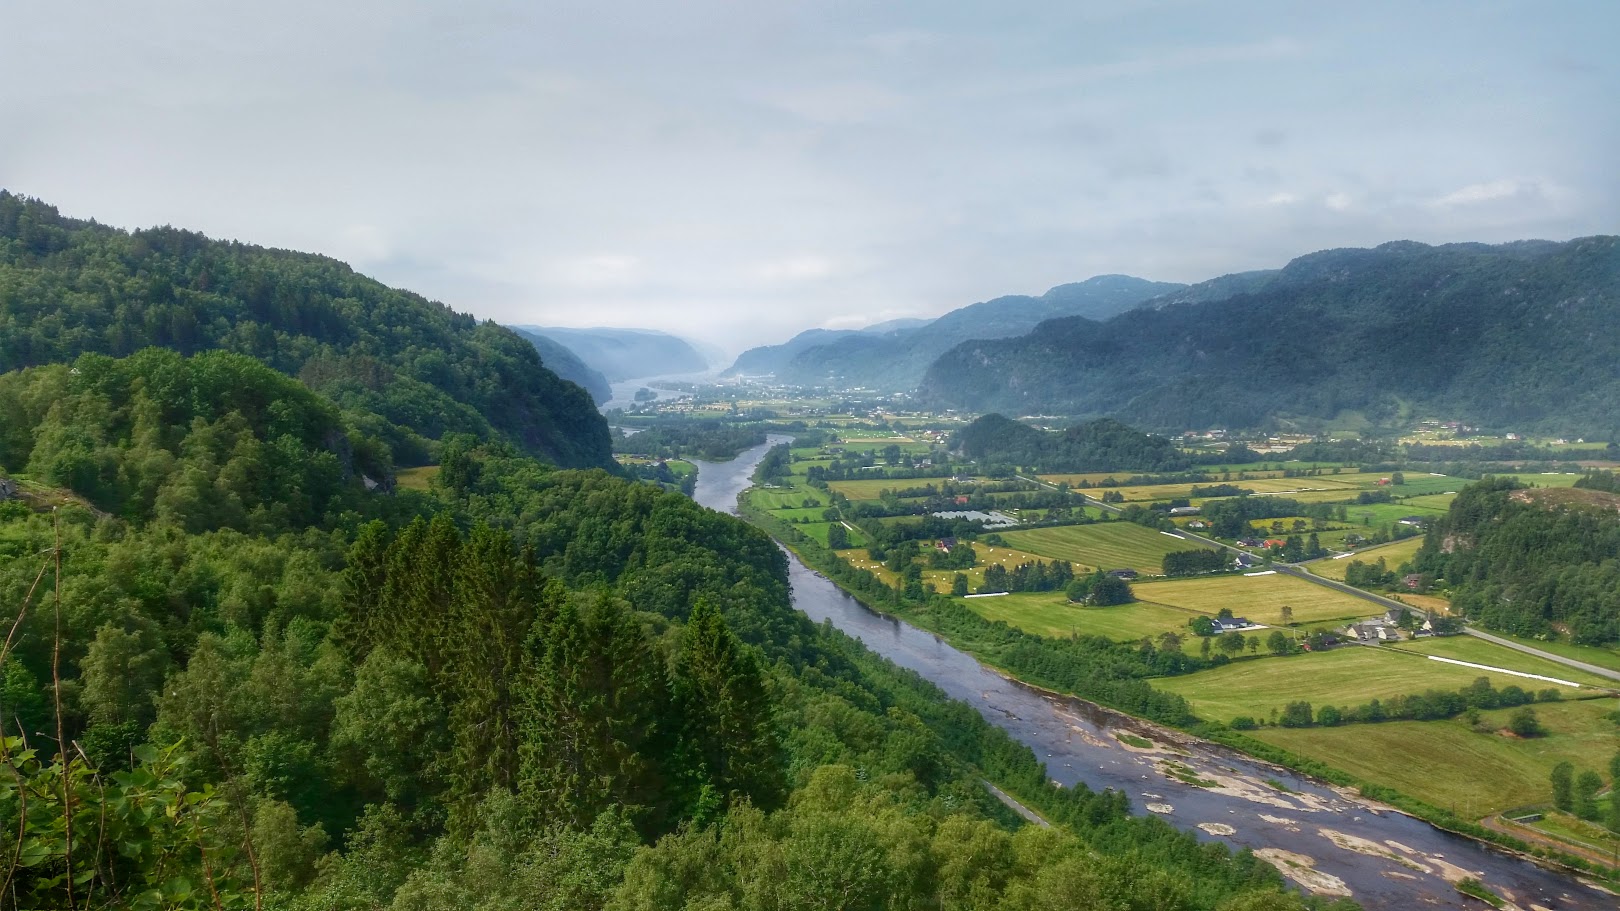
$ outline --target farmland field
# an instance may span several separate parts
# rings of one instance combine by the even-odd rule
[[[1257,623],[1272,625],[1281,623],[1280,607],[1292,607],[1294,621],[1301,623],[1332,619],[1361,617],[1382,613],[1375,605],[1350,595],[1283,574],[1256,576],[1228,575],[1147,582],[1133,586],[1139,600],[1199,611],[1213,615],[1223,608]]]
[[[1391,571],[1412,559],[1422,545],[1425,539],[1421,535],[1388,544],[1363,549],[1355,552],[1354,556],[1338,559],[1324,559],[1310,563],[1306,567],[1313,575],[1343,581],[1350,563],[1356,560],[1369,565],[1382,558]]]
[[[983,582],[984,569],[992,563],[998,563],[1010,569],[1022,563],[1035,562],[1051,562],[1049,558],[1026,552],[974,542],[973,546],[978,557],[978,565],[970,569],[958,570],[923,570],[923,582],[934,584],[938,592],[949,593],[954,575],[959,572],[967,576],[971,590],[976,591]],[[857,568],[869,570],[890,586],[895,585],[899,578],[886,567],[871,560],[866,549],[862,547],[838,551],[838,555]],[[928,543],[924,542],[925,555]]]
[[[894,479],[877,478],[827,482],[830,490],[840,493],[852,501],[879,499],[881,492],[886,489],[899,490],[932,486],[938,489],[943,482],[948,482],[949,478],[928,478]]]
[[[825,547],[828,543],[828,533],[833,523],[827,522],[814,522],[793,526]],[[851,548],[865,548],[869,543],[864,535],[856,528],[845,528]]]
[[[1587,686],[1620,689],[1620,682],[1601,677],[1470,636],[1463,635],[1438,638],[1425,638],[1403,642],[1392,647],[1400,650],[1455,659],[1568,680]],[[1525,690],[1538,691],[1551,685],[1540,681],[1521,679],[1518,685]]]
[[[819,506],[825,507],[827,503],[826,495],[817,489],[799,486],[788,488],[771,488],[757,487],[751,488],[746,495],[755,508],[770,510],[808,508],[803,505],[806,500],[813,500]]]
[[[1009,546],[1093,568],[1112,569],[1131,568],[1143,573],[1156,574],[1161,572],[1163,555],[1172,551],[1188,549],[1197,545],[1173,538],[1133,523],[1114,521],[1088,525],[1066,526],[1003,533],[1002,537]]]
[[[1141,603],[1108,607],[1088,607],[1072,604],[1062,593],[1018,593],[1004,596],[966,599],[963,603],[987,619],[1003,621],[1016,628],[1044,636],[1065,637],[1075,634],[1100,636],[1119,641],[1134,641],[1172,631],[1192,639],[1188,625],[1190,614],[1175,609]]]
[[[1364,778],[1391,786],[1433,805],[1475,819],[1501,810],[1551,800],[1548,777],[1554,764],[1564,760],[1589,769],[1616,749],[1615,725],[1603,716],[1617,707],[1614,699],[1537,704],[1534,709],[1549,735],[1524,742],[1499,733],[1477,733],[1460,720],[1425,722],[1396,722],[1301,729],[1269,728],[1252,733],[1257,738]],[[1484,723],[1494,728],[1503,727],[1512,709],[1483,712]]]
[[[1610,647],[1577,645],[1566,641],[1544,641],[1514,636],[1492,630],[1492,634],[1507,639],[1554,654],[1614,670],[1620,671],[1620,649]]]
[[[1403,694],[1419,693],[1431,689],[1456,691],[1480,677],[1488,677],[1496,688],[1533,683],[1535,691],[1555,685],[1418,658],[1380,646],[1344,646],[1325,653],[1245,660],[1195,674],[1152,680],[1156,688],[1181,694],[1201,717],[1226,722],[1241,714],[1264,720],[1274,708],[1279,711],[1289,702],[1303,700],[1317,708],[1330,704],[1343,708]],[[1566,697],[1581,693],[1578,689],[1557,686]],[[1609,700],[1600,700],[1612,709],[1616,706]],[[1374,726],[1356,725],[1355,729],[1368,729]]]

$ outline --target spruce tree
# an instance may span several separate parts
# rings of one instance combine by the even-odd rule
[[[732,634],[718,608],[708,601],[699,599],[683,633],[673,672],[673,692],[686,727],[686,740],[683,745],[684,769],[691,781],[708,785],[725,804],[744,797],[765,810],[780,805],[786,786],[780,745],[774,727],[764,673],[756,654]]]

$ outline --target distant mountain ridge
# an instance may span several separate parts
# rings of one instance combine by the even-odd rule
[[[1508,429],[1607,434],[1620,429],[1620,287],[1620,237],[1598,236],[1564,242],[1526,241],[1502,245],[1390,243],[1375,248],[1330,250],[1299,257],[1277,272],[1244,273],[1189,287],[1102,322],[1078,317],[1052,320],[1019,337],[965,342],[937,358],[918,388],[919,399],[930,405],[968,410],[1116,417],[1153,430],[1219,425],[1254,427],[1360,412],[1376,420],[1403,414],[1451,418]]]
[[[535,346],[546,366],[560,377],[585,389],[599,406],[612,398],[611,384],[601,372],[590,367],[571,350],[559,342],[529,330],[513,329],[517,333]]]
[[[1062,316],[1107,317],[1184,286],[1121,275],[1102,275],[1080,282],[1057,286],[1040,296],[1011,295],[959,308],[921,326],[877,333],[854,330],[808,330],[783,345],[758,348],[744,352],[726,373],[751,375],[772,374],[781,382],[807,385],[860,386],[899,391],[911,389],[919,382],[933,360],[953,346],[972,339],[994,338],[1024,333],[1046,319]]]
[[[519,326],[520,331],[552,340],[574,353],[585,365],[601,374],[610,382],[664,375],[701,372],[709,369],[709,362],[692,344],[676,336],[655,330],[610,328],[579,328]]]

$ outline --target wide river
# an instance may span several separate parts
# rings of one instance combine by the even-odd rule
[[[1251,847],[1304,887],[1325,895],[1348,894],[1368,909],[1481,908],[1485,905],[1457,894],[1449,881],[1471,875],[1522,909],[1616,909],[1620,899],[1576,880],[1235,752],[1146,724],[1079,700],[1050,697],[996,673],[934,635],[872,611],[788,553],[794,605],[816,622],[829,621],[893,663],[917,671],[953,698],[967,702],[1046,761],[1050,778],[1066,787],[1081,782],[1094,789],[1116,789],[1129,795],[1137,812],[1153,812],[1206,840]],[[773,435],[769,442],[725,463],[700,462],[695,500],[708,508],[735,514],[738,496],[749,487],[752,472],[770,446],[791,438]],[[1199,778],[1217,783],[1214,788],[1186,785],[1165,773],[1169,763],[1192,769]],[[1151,750],[1122,744],[1114,733],[1127,731],[1156,741]],[[1284,784],[1286,792],[1267,783],[1267,779]]]

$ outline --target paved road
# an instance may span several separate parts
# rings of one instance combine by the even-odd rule
[[[1614,680],[1620,681],[1620,672],[1544,651],[1468,627],[1464,631],[1469,635],[1515,650],[1592,674]]]

